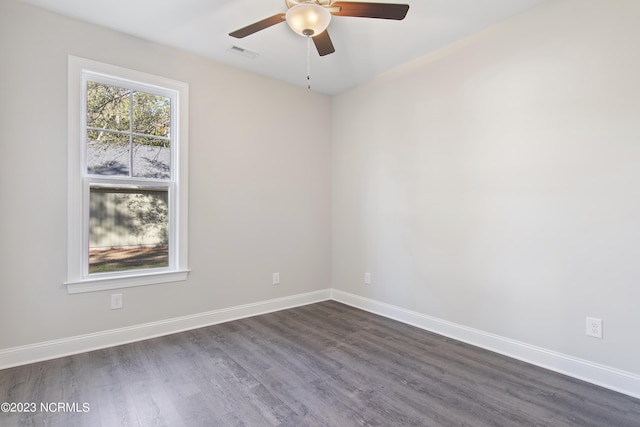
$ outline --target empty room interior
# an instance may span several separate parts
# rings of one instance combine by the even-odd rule
[[[459,425],[640,426],[640,2],[633,0],[431,0],[374,8],[371,3],[285,0],[87,1],[1,0],[0,5],[0,237],[0,425],[245,425],[338,426],[361,425]],[[329,17],[328,30],[295,34],[293,12],[308,7]]]

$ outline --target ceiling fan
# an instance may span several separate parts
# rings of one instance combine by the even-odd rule
[[[228,34],[236,38],[242,38],[285,21],[293,31],[301,35],[312,39],[320,56],[324,56],[336,52],[327,29],[332,15],[339,16],[400,20],[404,19],[409,9],[409,5],[403,4],[340,1],[324,0],[284,0],[288,9],[286,13],[280,13],[254,23]]]

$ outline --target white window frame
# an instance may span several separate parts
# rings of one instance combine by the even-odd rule
[[[67,279],[65,283],[68,293],[80,293],[181,281],[186,280],[189,271],[187,259],[188,211],[187,195],[188,175],[187,171],[188,139],[188,83],[69,55],[68,60],[68,197],[67,250]],[[171,98],[172,125],[171,134],[171,177],[162,187],[168,189],[169,201],[169,267],[93,274],[88,274],[89,232],[89,204],[90,186],[102,183],[143,189],[148,187],[157,188],[159,181],[134,178],[120,183],[115,179],[100,177],[88,177],[85,151],[86,125],[86,81],[94,81],[163,95]]]

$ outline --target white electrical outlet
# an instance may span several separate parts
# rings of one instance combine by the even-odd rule
[[[365,272],[364,277],[364,283],[368,285],[372,284],[371,283],[371,274],[369,272]]]
[[[277,273],[273,273],[272,281],[273,285],[279,285],[280,283],[280,277],[279,272],[275,272]]]
[[[122,309],[123,307],[123,296],[122,292],[117,294],[112,294],[111,297],[111,308],[112,310],[117,309]]]
[[[589,336],[601,339],[603,338],[602,319],[587,317],[586,320],[586,335]]]

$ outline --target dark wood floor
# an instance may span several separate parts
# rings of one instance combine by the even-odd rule
[[[343,426],[363,425],[396,426],[418,425],[423,426],[640,426],[640,401],[620,394],[334,302],[329,301],[121,346],[0,371],[0,402],[37,403],[35,413],[0,413],[0,426]],[[55,412],[48,412],[40,407],[41,402],[54,405]],[[67,403],[66,407],[56,408],[56,402]]]

